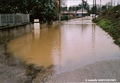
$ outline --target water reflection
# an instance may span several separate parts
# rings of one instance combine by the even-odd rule
[[[30,63],[32,63],[38,66],[44,65],[43,66],[47,67],[51,65],[58,65],[53,69],[55,69],[57,73],[68,71],[82,67],[85,65],[99,61],[107,60],[116,59],[120,58],[120,52],[119,47],[113,44],[113,42],[112,38],[95,24],[92,23],[91,20],[86,19],[80,20],[82,19],[74,19],[76,20],[71,20],[67,22],[65,22],[61,25],[52,26],[52,25],[47,28],[42,28],[41,30],[39,24],[35,24],[35,28],[34,32],[25,36],[19,38],[12,41],[8,44],[9,51],[14,53],[17,56],[21,57],[21,59],[25,61],[29,64]]]
[[[95,24],[92,24],[92,34],[91,38],[92,36],[92,41],[91,41],[93,53],[95,56],[95,38],[96,26]]]
[[[40,35],[40,23],[35,23],[34,26],[34,35],[35,39],[39,39]]]

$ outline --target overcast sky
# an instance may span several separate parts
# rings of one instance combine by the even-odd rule
[[[66,0],[66,1],[68,7],[72,5],[73,7],[73,5],[77,5],[81,3],[82,0]],[[109,0],[101,0],[103,5],[104,5],[109,2],[112,0]],[[93,2],[93,0],[87,0],[89,4],[92,4]],[[100,0],[96,0],[98,5],[99,3],[100,5]],[[120,2],[120,0],[113,0],[114,1],[116,2],[117,5],[117,2]]]

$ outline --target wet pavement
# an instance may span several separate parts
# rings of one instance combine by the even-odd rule
[[[35,22],[34,27],[35,27],[33,33],[29,34],[11,41],[8,45],[9,50],[8,51],[13,53],[16,56],[20,58],[20,59],[28,64],[33,64],[36,66],[45,66],[43,67],[47,69],[39,73],[37,77],[33,80],[36,83],[47,81],[48,82],[83,82],[89,79],[115,79],[116,81],[120,81],[120,69],[120,48],[116,45],[114,44],[114,40],[105,32],[99,27],[94,23],[93,24],[91,20],[92,18],[90,17],[85,17],[84,19],[80,18],[67,21],[63,22],[59,25],[51,25],[46,28],[41,28],[40,30],[40,24]]]

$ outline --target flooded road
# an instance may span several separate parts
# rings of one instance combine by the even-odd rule
[[[55,80],[53,78],[54,78],[58,79],[59,81],[61,80],[69,81],[70,83],[70,78],[75,78],[77,78],[73,80],[74,82],[79,81],[82,79],[84,80],[87,79],[87,75],[84,74],[84,72],[87,73],[84,69],[84,68],[86,65],[91,65],[90,67],[88,66],[87,67],[87,68],[92,70],[96,69],[97,70],[96,72],[103,66],[109,65],[109,61],[113,63],[114,64],[118,64],[120,59],[120,48],[116,45],[114,44],[114,40],[105,32],[95,24],[93,23],[92,22],[90,17],[85,17],[84,19],[78,18],[80,19],[75,19],[64,22],[60,25],[52,25],[47,28],[44,28],[40,29],[40,25],[39,23],[35,23],[34,26],[34,31],[30,34],[28,34],[24,36],[11,41],[8,45],[9,51],[13,53],[14,55],[18,57],[22,60],[26,62],[28,64],[34,64],[37,66],[41,66],[48,67],[52,65],[54,65],[53,70],[55,71],[55,77],[53,77],[51,80]],[[76,71],[83,72],[81,75],[84,75],[83,77],[75,77],[78,73],[75,72]],[[115,79],[120,80],[120,79],[114,78],[118,76],[119,75],[107,79]],[[68,78],[67,76],[70,74],[75,76],[74,77],[72,77],[72,76]],[[91,74],[89,74],[93,76],[88,79],[90,79],[96,77]],[[95,74],[99,79],[100,73],[99,75]],[[57,78],[59,78],[63,76],[63,80],[62,77],[60,80]],[[39,77],[35,80],[39,81]],[[111,69],[109,66],[107,69]],[[108,73],[112,73],[112,71],[111,71]],[[70,72],[74,72],[76,73],[71,73]],[[96,65],[92,65],[90,64],[94,64]],[[65,72],[69,72],[69,73],[69,74],[67,73]],[[117,67],[118,65],[114,66]],[[92,71],[90,71],[87,72],[91,72]]]

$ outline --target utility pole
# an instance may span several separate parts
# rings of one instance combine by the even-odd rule
[[[94,0],[93,1],[93,15],[94,13]]]
[[[102,5],[101,4],[102,0],[100,0],[100,13],[102,10]]]
[[[96,4],[96,0],[95,1],[95,17],[96,19],[97,8]]]
[[[93,0],[93,12],[94,16],[93,17],[95,16],[96,18],[96,7],[97,9],[96,4],[96,0]]]
[[[87,11],[87,15],[88,17],[88,13]],[[87,0],[86,0],[86,4],[87,2]],[[88,10],[89,12],[89,9]]]
[[[59,22],[61,22],[61,0],[59,0]]]
[[[113,0],[111,0],[111,8],[112,6]]]
[[[93,7],[92,11],[93,13],[92,17],[94,18],[94,13],[95,15],[94,9],[95,11],[95,5],[94,7],[95,3],[94,5],[95,1],[96,0],[93,0]]]
[[[76,19],[77,10],[75,6],[75,17]]]
[[[84,3],[83,0],[82,1],[82,18],[83,16],[83,7]]]
[[[114,7],[115,5],[115,0],[114,1]]]
[[[119,5],[119,2],[117,2],[117,5]]]
[[[95,1],[95,15],[97,11],[96,0]]]

